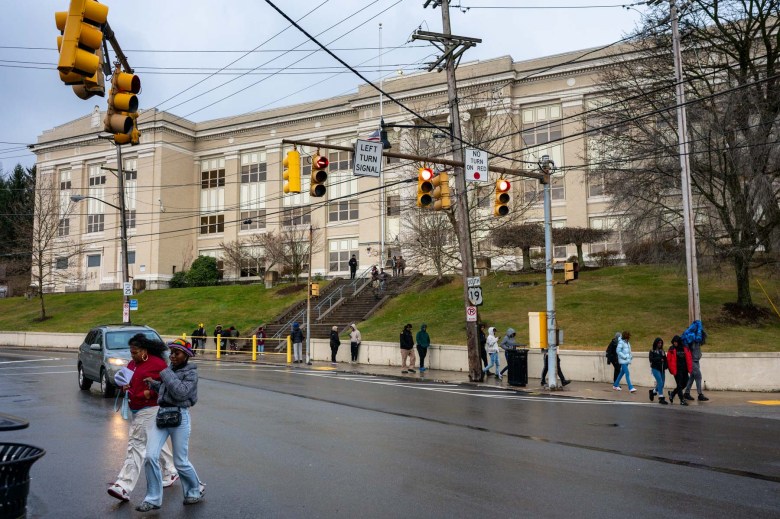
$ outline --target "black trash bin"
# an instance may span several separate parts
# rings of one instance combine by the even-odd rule
[[[29,472],[32,464],[46,453],[43,449],[28,445],[12,443],[0,443],[0,518],[24,518],[26,514],[26,507],[29,488]]]
[[[517,349],[507,351],[508,371],[508,385],[525,387],[528,382],[528,364],[527,359],[528,349]]]

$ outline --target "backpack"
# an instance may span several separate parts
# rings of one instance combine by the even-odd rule
[[[618,358],[617,351],[617,346],[618,342],[617,338],[613,338],[609,344],[606,349],[606,353],[605,355],[608,363],[612,363],[617,362]]]

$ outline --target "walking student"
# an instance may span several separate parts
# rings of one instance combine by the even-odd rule
[[[291,339],[293,346],[293,351],[294,363],[303,363],[302,350],[302,345],[304,338],[302,331],[298,322],[294,322],[292,326],[291,335]]]
[[[356,272],[358,264],[357,261],[355,254],[353,254],[348,262],[349,267],[350,271],[350,280],[354,280],[356,276]]]
[[[193,351],[196,355],[198,349],[205,349],[205,344],[206,334],[203,323],[199,323],[198,328],[192,332],[192,337]]]
[[[256,332],[257,342],[257,350],[261,356],[264,356],[265,340],[267,336],[265,328],[265,324],[261,324],[258,328]]]
[[[420,362],[419,368],[421,372],[425,372],[428,368],[425,367],[425,361],[430,345],[430,337],[427,331],[427,324],[423,323],[415,338],[417,346],[417,350]]]
[[[157,400],[158,396],[157,392],[147,387],[144,378],[159,380],[161,371],[167,368],[167,364],[163,357],[163,353],[167,349],[164,343],[152,340],[139,333],[129,340],[130,352],[132,359],[125,370],[118,372],[115,382],[129,393],[129,407],[132,413],[128,437],[127,456],[114,484],[108,487],[108,494],[121,501],[127,501],[138,480],[146,454],[147,442],[150,429],[156,428],[155,419],[158,408]],[[162,486],[169,487],[178,479],[170,447],[165,444],[161,446]],[[120,380],[120,375],[124,373],[132,378],[128,380]]]
[[[703,329],[701,321],[696,320],[692,324],[683,334],[681,338],[682,342],[691,350],[693,365],[692,371],[685,390],[684,398],[687,400],[694,400],[690,392],[695,380],[698,396],[698,401],[707,401],[710,399],[704,395],[702,391],[702,376],[700,368],[700,361],[702,356],[701,347],[704,343],[706,339],[706,334]]]
[[[632,393],[637,392],[631,382],[630,377],[629,367],[632,361],[632,354],[630,342],[629,342],[631,335],[629,331],[623,331],[621,338],[618,342],[617,349],[618,360],[621,369],[619,374],[613,385],[613,389],[617,391],[621,391],[620,382],[624,376],[625,376],[629,391]]]
[[[412,324],[406,324],[403,329],[399,337],[401,358],[402,375],[410,372],[415,374],[414,366],[415,362],[414,345],[414,340],[412,336]]]
[[[483,371],[488,364],[488,360],[487,356],[486,347],[487,337],[484,323],[480,323],[478,329],[478,336],[479,354],[483,367]]]
[[[337,364],[336,358],[340,344],[340,340],[338,330],[338,326],[334,325],[331,330],[330,335],[331,362],[335,367]]]
[[[667,405],[664,392],[665,378],[665,372],[667,368],[667,359],[664,350],[664,343],[662,338],[659,337],[654,340],[651,351],[649,353],[649,359],[651,368],[651,372],[656,382],[656,387],[649,390],[649,395],[650,401],[653,401],[655,396],[658,396],[658,402],[663,405]]]
[[[620,373],[620,364],[618,360],[617,351],[617,347],[618,343],[621,338],[621,333],[617,332],[614,337],[610,342],[606,350],[606,355],[607,363],[613,366],[613,386],[615,383]]]
[[[489,373],[490,368],[495,366],[495,375],[500,381],[502,378],[500,371],[499,350],[498,339],[496,336],[496,331],[495,327],[490,327],[488,330],[488,335],[486,341],[486,349],[490,359],[489,365],[482,369],[484,373]]]
[[[355,323],[351,323],[350,340],[351,362],[356,363],[358,359],[359,347],[362,341],[361,333],[357,328]]]
[[[566,379],[562,371],[561,363],[561,359],[560,355],[556,355],[556,370],[562,386],[570,385],[571,380]],[[541,377],[543,387],[547,378],[548,368],[548,349],[544,349],[543,365],[543,369]]]
[[[684,396],[685,389],[689,379],[689,375],[693,369],[693,361],[690,349],[682,343],[680,336],[673,336],[672,343],[667,353],[667,362],[669,371],[675,378],[676,387],[673,391],[669,391],[669,402],[673,404],[675,395],[679,397],[681,405],[687,406],[688,404]]]
[[[509,359],[510,351],[516,350],[518,345],[514,339],[516,333],[514,329],[510,327],[507,330],[505,335],[499,343],[499,347],[505,351],[505,360],[507,361],[507,365],[501,370],[500,375],[503,375],[509,368]]]
[[[162,446],[169,436],[172,444],[175,465],[180,477],[184,498],[184,505],[196,504],[202,500],[205,490],[205,485],[201,483],[194,468],[189,460],[189,440],[191,432],[190,408],[197,403],[197,388],[198,382],[197,365],[188,362],[193,355],[190,343],[180,339],[168,343],[171,365],[160,372],[160,381],[148,376],[144,380],[150,388],[158,393],[159,411],[179,411],[181,417],[179,426],[162,428],[155,426],[150,429],[145,460],[145,471],[147,483],[147,492],[143,502],[135,509],[142,512],[159,509],[162,504],[162,485],[160,464],[158,460]]]

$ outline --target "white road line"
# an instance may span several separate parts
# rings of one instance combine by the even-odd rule
[[[73,373],[77,373],[77,370],[70,370],[68,371],[60,371],[44,372],[40,372],[8,373],[4,376],[12,376],[41,375],[54,374]]]
[[[34,366],[16,366],[0,367],[0,370],[21,370],[30,369],[53,368],[57,368],[67,366],[73,363],[66,363],[68,364],[63,364],[43,366],[38,365]]]
[[[0,364],[12,364],[16,363],[37,362],[41,362],[57,360],[64,360],[60,358],[42,358],[40,359],[17,360],[13,361],[0,361]]]

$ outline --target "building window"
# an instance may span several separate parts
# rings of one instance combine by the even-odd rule
[[[401,208],[400,195],[388,195],[386,202],[386,208],[387,216],[391,217],[396,216],[400,216]]]
[[[60,270],[69,268],[68,267],[68,259],[69,258],[66,257],[62,258],[56,258],[55,263],[55,268]]]
[[[123,172],[124,176],[125,204],[125,215],[127,228],[131,229],[136,227],[136,208],[137,186],[137,173],[136,169],[137,163],[137,159],[133,158],[124,160]]]
[[[474,197],[473,202],[477,208],[482,209],[491,209],[494,199],[494,187],[484,187],[478,186],[472,192]]]
[[[587,174],[588,190],[588,196],[591,197],[604,196],[606,191],[605,190],[605,176],[603,173],[599,173],[591,171]]]
[[[358,200],[344,200],[343,201],[333,202],[328,205],[329,212],[329,222],[345,221],[358,219]]]
[[[596,243],[592,243],[589,245],[591,254],[609,251],[619,253],[623,251],[624,232],[622,223],[620,217],[599,216],[601,217],[593,217],[589,218],[589,227],[595,229],[607,229],[612,231],[605,241]]]
[[[266,154],[265,152],[253,152],[249,153],[245,153],[241,155],[241,183],[244,184],[250,183],[265,182],[267,173]]]
[[[347,171],[351,172],[353,168],[352,152],[344,151],[333,151],[328,154],[329,166],[329,171],[332,172]]]
[[[568,258],[567,247],[566,245],[553,245],[553,259],[558,260],[563,260]],[[562,228],[566,226],[566,220],[554,220],[551,222],[553,228]],[[534,253],[541,254],[544,258],[545,251],[544,247],[535,247],[530,250]]]
[[[240,277],[258,277],[263,275],[265,271],[265,251],[263,247],[255,246],[249,247],[242,247],[242,251],[240,269]]]
[[[210,216],[201,216],[200,221],[200,234],[209,234],[224,233],[224,215],[212,215]]]
[[[69,218],[61,218],[59,222],[58,235],[59,237],[68,236],[69,234]]]
[[[101,265],[101,255],[97,254],[98,255],[87,255],[87,267],[89,268],[100,267]]]
[[[87,214],[87,232],[90,233],[101,232],[104,230],[105,220],[105,215],[101,214]]]
[[[561,105],[549,105],[522,110],[522,122],[523,126],[522,139],[523,152],[522,160],[527,161],[524,165],[525,169],[539,172],[538,162],[544,155],[548,155],[554,162],[559,171],[563,168],[563,145],[560,141],[562,134]],[[525,180],[522,185],[523,193],[523,198],[526,203],[540,202],[543,200],[542,187],[537,180]],[[565,185],[563,179],[563,173],[554,173],[551,185],[551,200],[565,200]]]
[[[241,222],[240,231],[263,229],[266,229],[266,209],[261,210],[251,211],[242,211],[240,214]]]
[[[298,225],[311,224],[311,216],[309,208],[299,207],[292,207],[284,210],[282,214],[282,226],[288,227]]]
[[[134,251],[127,251],[128,263],[128,265],[133,265],[135,264],[136,256],[136,252]]]
[[[339,239],[329,240],[329,272],[344,272],[349,271],[349,267],[348,263],[352,255],[359,256],[358,238],[343,238]]]
[[[87,233],[102,232],[104,229],[105,219],[104,219],[105,205],[102,201],[105,195],[105,190],[106,178],[101,165],[89,165],[89,186],[88,193],[91,198],[87,198]]]

